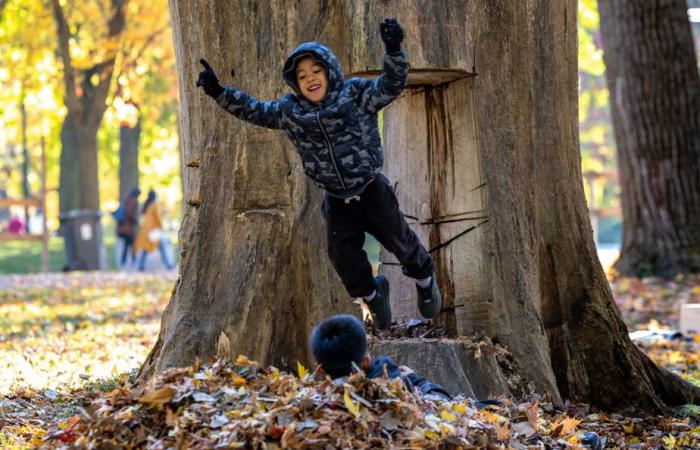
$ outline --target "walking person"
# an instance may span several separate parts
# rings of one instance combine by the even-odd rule
[[[116,230],[118,238],[122,241],[122,254],[120,260],[120,267],[125,267],[127,261],[127,257],[130,253],[132,263],[135,258],[135,252],[133,246],[138,226],[138,198],[141,192],[138,187],[134,187],[130,193],[123,201],[115,216],[117,220],[117,226]]]
[[[174,268],[174,264],[169,259],[166,249],[166,240],[163,234],[163,228],[162,221],[155,191],[151,189],[142,208],[143,222],[137,236],[134,244],[135,252],[140,253],[138,263],[138,270],[144,272],[148,253],[152,252],[158,249],[162,258],[163,263],[168,270]]]

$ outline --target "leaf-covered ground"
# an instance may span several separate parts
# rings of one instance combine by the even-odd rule
[[[542,444],[553,447],[578,446],[583,432],[596,431],[610,448],[700,448],[700,435],[694,407],[686,407],[677,417],[631,418],[594,412],[582,405],[569,405],[565,411],[555,411],[546,402],[531,398],[480,409],[465,399],[452,402],[416,401],[397,384],[355,377],[342,384],[316,382],[311,375],[288,374],[269,368],[259,368],[247,360],[170,372],[156,384],[142,390],[128,389],[129,377],[153,345],[158,332],[160,317],[175,281],[172,274],[151,275],[111,273],[0,277],[0,448],[116,446],[163,448],[180,444],[189,447],[212,448],[218,445],[235,449],[239,442],[259,443],[270,448],[372,447],[429,448],[445,444],[509,446],[517,449]],[[700,302],[700,277],[676,279],[675,281],[616,279],[612,284],[616,300],[632,330],[652,326],[676,328],[680,301]],[[659,363],[694,381],[700,379],[700,344],[695,340],[658,339],[639,344]]]

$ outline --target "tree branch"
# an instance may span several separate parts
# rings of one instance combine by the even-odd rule
[[[96,74],[99,76],[97,85],[93,87],[93,94],[90,98],[90,110],[96,110],[105,106],[113,75],[116,58],[116,53],[104,61],[93,66],[90,70],[91,74]],[[110,40],[118,39],[126,27],[125,9],[128,2],[127,0],[112,0],[112,15],[108,21],[108,36]],[[93,118],[101,120],[101,114]],[[85,81],[89,84],[89,79]]]
[[[135,66],[137,61],[142,57],[146,50],[162,32],[166,31],[171,25],[169,20],[165,25],[151,33],[144,39],[143,44],[137,51],[135,56],[128,61],[120,64],[117,74],[114,76],[117,81],[126,71],[131,69]],[[130,48],[124,50],[123,54],[128,56]],[[118,92],[121,92],[121,85],[117,85]],[[124,60],[128,59],[124,56]]]
[[[76,90],[75,76],[70,55],[70,48],[69,44],[70,34],[69,28],[62,9],[58,0],[51,0],[55,20],[57,29],[58,39],[58,52],[64,66],[64,74],[65,102],[67,107],[79,116],[80,106],[80,102]]]

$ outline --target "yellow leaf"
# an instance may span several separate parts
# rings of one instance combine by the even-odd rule
[[[634,423],[630,423],[630,424],[624,427],[624,432],[627,434],[633,434],[634,432],[635,426],[634,428]]]
[[[235,363],[238,365],[249,365],[250,363],[249,359],[244,355],[239,355],[236,360]]]
[[[308,370],[298,361],[297,362],[297,369],[299,378],[302,379],[308,374]]]
[[[272,367],[271,369],[274,379],[274,381],[278,381],[280,376],[280,373],[278,368]]]
[[[238,386],[242,385],[244,385],[248,382],[245,379],[239,376],[234,376],[232,379],[233,384]]]
[[[443,410],[441,413],[441,417],[445,420],[449,422],[453,422],[456,420],[456,416],[455,415],[450,413],[446,410]]]
[[[347,389],[345,390],[343,398],[345,406],[351,414],[355,415],[355,418],[359,418],[360,414],[360,409],[359,402],[353,402]]]
[[[457,403],[455,403],[452,408],[455,411],[463,414],[466,413],[466,409],[464,405]]]
[[[670,364],[674,365],[684,361],[685,359],[684,355],[679,351],[673,351],[669,354],[668,359]]]
[[[576,432],[576,426],[582,421],[579,419],[567,417],[560,421],[556,421],[551,424],[551,429],[555,430],[560,427],[556,437],[560,437],[565,438],[572,434]]]
[[[674,448],[676,445],[676,439],[674,436],[670,435],[668,436],[660,438],[667,448]]]
[[[150,390],[137,399],[142,403],[150,403],[163,404],[170,401],[174,395],[175,390],[169,386],[165,386],[158,389],[154,389]]]
[[[425,433],[425,438],[429,440],[434,440],[439,437],[438,436],[436,433],[431,430],[427,430]]]

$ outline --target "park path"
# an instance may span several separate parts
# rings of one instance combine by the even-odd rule
[[[177,273],[173,271],[162,271],[155,273],[144,273],[132,271],[128,272],[114,271],[88,271],[84,272],[21,274],[0,275],[0,290],[27,289],[36,288],[41,289],[64,288],[91,286],[128,286],[132,284],[155,279],[177,279]]]

